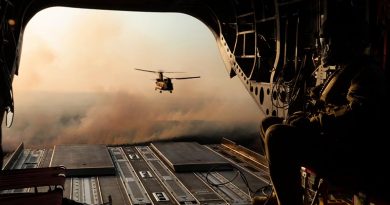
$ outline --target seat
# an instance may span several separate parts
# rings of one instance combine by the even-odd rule
[[[22,193],[4,194],[0,194],[0,204],[15,205],[27,205],[25,204],[34,205],[62,205],[63,192],[63,188],[55,188],[54,190],[46,191],[48,192],[38,193]]]
[[[66,171],[65,167],[60,166],[58,167],[36,168],[12,170],[4,170],[0,171],[0,204],[19,205],[25,204],[56,205],[61,205],[62,203],[64,185],[66,180],[65,175]],[[26,188],[33,188],[33,192],[25,192],[17,189],[24,189]],[[45,187],[47,189],[37,189]],[[15,192],[12,190],[19,190]],[[46,190],[48,191],[41,191]]]

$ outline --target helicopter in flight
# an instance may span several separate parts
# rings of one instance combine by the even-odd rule
[[[158,79],[157,77],[155,83],[156,85],[155,90],[159,90],[160,94],[161,93],[164,91],[169,91],[171,94],[173,91],[173,85],[172,80],[182,80],[189,79],[200,78],[200,76],[182,77],[176,77],[174,78],[165,76],[164,73],[184,73],[182,72],[171,72],[157,71],[141,69],[135,68],[135,70],[141,71],[154,73],[158,74]]]

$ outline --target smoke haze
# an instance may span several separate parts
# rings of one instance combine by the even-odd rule
[[[48,146],[57,144],[94,143],[112,144],[133,143],[190,136],[201,138],[240,138],[257,137],[258,127],[262,114],[239,80],[229,78],[219,53],[214,37],[205,25],[190,16],[182,14],[148,14],[133,12],[116,12],[58,8],[52,8],[40,12],[29,22],[25,31],[19,73],[14,79],[15,111],[14,125],[10,128],[3,128],[3,149],[14,149],[22,140],[26,146]],[[174,93],[159,93],[154,90],[155,74],[137,71],[133,68],[185,72],[185,76],[200,75],[202,78],[182,81],[174,81]]]
[[[224,137],[233,139],[253,137],[257,132],[257,125],[258,119],[253,114],[256,110],[251,110],[240,106],[245,105],[245,101],[241,102],[235,101],[227,102],[212,96],[199,95],[195,97],[184,99],[175,96],[171,96],[175,101],[170,98],[164,98],[158,99],[140,95],[135,95],[124,92],[108,93],[48,93],[21,93],[25,96],[19,101],[15,115],[14,125],[10,129],[4,128],[5,135],[4,144],[12,148],[16,147],[18,142],[22,141],[27,145],[36,147],[43,146],[51,146],[57,144],[74,144],[83,143],[116,144],[134,143],[173,138],[191,136],[202,138],[215,138]]]

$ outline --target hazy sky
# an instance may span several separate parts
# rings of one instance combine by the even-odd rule
[[[12,147],[22,141],[31,146],[51,145],[59,143],[105,143],[110,144],[140,142],[150,140],[186,136],[220,137],[226,135],[246,136],[257,131],[261,116],[260,111],[238,78],[230,79],[220,56],[214,36],[208,28],[198,20],[186,14],[129,12],[59,8],[49,8],[38,13],[27,25],[24,35],[19,75],[14,78],[15,112],[14,125],[10,128],[4,128],[4,146]],[[173,81],[174,93],[160,93],[154,90],[155,74],[137,71],[133,68],[156,70],[187,72],[168,76],[177,77],[192,75],[201,75],[200,79]]]

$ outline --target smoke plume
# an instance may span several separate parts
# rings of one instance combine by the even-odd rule
[[[256,110],[249,110],[238,103],[224,102],[220,99],[210,96],[205,96],[173,100],[162,97],[150,97],[123,92],[109,93],[44,93],[23,93],[23,100],[19,102],[16,110],[14,123],[11,128],[4,128],[4,141],[5,149],[14,149],[18,141],[23,141],[26,146],[35,147],[45,147],[57,144],[77,144],[81,143],[106,144],[119,144],[136,143],[184,137],[194,137],[204,141],[208,139],[213,140],[223,137],[234,139],[245,138],[250,138],[257,134],[258,120],[255,114]]]

